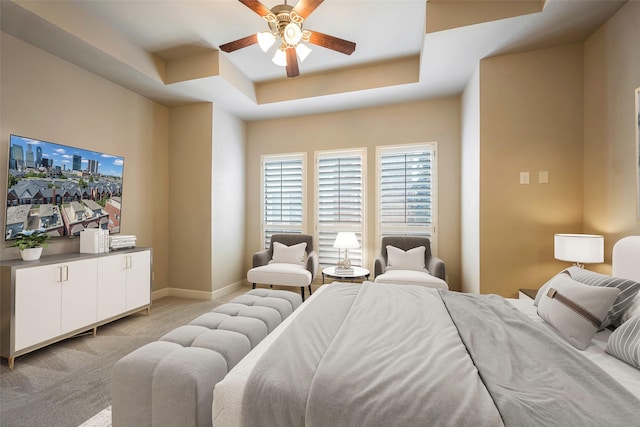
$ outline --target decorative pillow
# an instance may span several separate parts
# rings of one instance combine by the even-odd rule
[[[273,253],[272,259],[269,263],[284,263],[305,265],[306,249],[307,243],[303,242],[292,246],[287,246],[279,242],[274,242]]]
[[[637,316],[625,322],[612,333],[609,337],[607,347],[605,351],[615,357],[637,368],[640,368],[640,316]]]
[[[625,279],[597,273],[577,267],[571,267],[566,270],[573,279],[587,285],[603,287],[614,287],[619,289],[620,293],[610,310],[607,317],[603,322],[601,330],[612,324],[616,326],[620,324],[620,319],[624,312],[628,309],[632,302],[634,297],[640,290],[640,283],[629,279]]]
[[[388,264],[386,268],[388,270],[406,270],[427,271],[425,267],[425,253],[426,249],[425,246],[420,246],[406,251],[390,245],[387,245]]]
[[[620,322],[623,323],[635,317],[640,316],[640,293],[638,293],[632,300],[628,307],[620,318]]]
[[[546,292],[547,288],[554,278],[562,274],[568,276],[569,274],[566,269],[557,274],[557,275],[553,277],[548,281],[541,287],[539,289],[534,300],[533,306],[538,306],[540,300],[543,294]]]
[[[585,285],[574,280],[568,276],[559,274],[554,277],[547,286],[547,290],[541,297],[538,307],[538,315],[556,329],[560,335],[576,348],[583,350],[587,347],[600,326],[600,322],[606,317],[612,305],[620,293],[620,289],[609,287],[597,287]]]

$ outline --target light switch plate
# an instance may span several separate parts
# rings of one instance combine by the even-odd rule
[[[538,182],[541,184],[545,184],[549,183],[549,175],[548,171],[539,171],[538,175]]]

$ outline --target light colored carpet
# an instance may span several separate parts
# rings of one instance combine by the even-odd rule
[[[221,300],[213,301],[191,300],[182,298],[168,297],[154,301],[149,315],[135,314],[100,327],[97,336],[86,335],[71,338],[17,358],[13,370],[9,369],[4,358],[0,367],[0,427],[36,427],[77,427],[111,404],[111,370],[115,362],[146,343],[154,341],[179,326],[186,324],[201,314],[211,310],[235,294],[231,294]],[[244,288],[238,294],[249,290]]]

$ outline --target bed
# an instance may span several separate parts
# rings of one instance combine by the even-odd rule
[[[612,328],[605,328],[589,338],[585,350],[580,350],[554,326],[538,314],[542,308],[558,302],[542,294],[537,308],[532,300],[509,300],[496,296],[475,296],[414,286],[375,284],[366,281],[363,285],[336,283],[322,287],[251,352],[214,388],[213,426],[267,426],[430,425],[482,426],[517,425],[637,425],[640,412],[640,369],[605,352],[612,332]],[[614,272],[621,271],[628,277],[640,275],[640,266],[633,265],[640,256],[640,236],[614,253]],[[569,274],[564,271],[544,285],[550,289],[559,289],[558,294],[573,296],[573,288],[563,288]],[[625,311],[640,302],[636,288],[633,297],[625,301]],[[618,297],[621,291],[597,290]],[[628,280],[629,287],[640,287],[640,283]],[[593,300],[591,286],[587,284],[589,297]],[[582,293],[587,289],[573,284]]]

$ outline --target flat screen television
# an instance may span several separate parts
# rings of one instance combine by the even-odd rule
[[[107,229],[111,233],[118,233],[120,229],[122,209],[122,196],[124,161],[122,157],[11,134],[9,142],[8,188],[6,202],[5,229],[5,240],[12,240],[23,230],[44,229],[51,237],[64,236],[78,236],[80,232],[86,228],[96,228]]]

